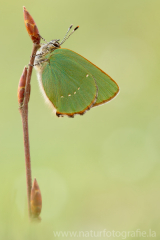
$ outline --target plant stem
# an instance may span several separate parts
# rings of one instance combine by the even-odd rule
[[[29,217],[31,218],[32,213],[31,215],[30,199],[32,183],[31,168],[30,151],[29,140],[28,121],[28,105],[30,94],[30,84],[33,67],[35,56],[37,51],[40,46],[36,44],[33,44],[33,47],[31,56],[29,66],[27,73],[26,84],[24,98],[23,106],[20,108],[19,109],[21,115],[23,128],[24,147],[25,157],[26,176],[27,189],[28,207]]]

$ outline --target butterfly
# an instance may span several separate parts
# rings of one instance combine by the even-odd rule
[[[69,32],[73,25],[71,25],[68,30],[63,40],[60,43],[60,39],[56,39],[46,43],[42,45],[40,49],[37,53],[35,59],[34,66],[36,70],[40,89],[47,103],[49,103],[58,117],[67,115],[65,116],[73,117],[77,114],[83,115],[85,112],[93,107],[100,105],[109,101],[116,96],[119,91],[119,88],[116,82],[107,74],[102,70],[85,58],[75,52],[65,48],[61,48],[61,46],[71,35],[78,27],[74,28],[74,29],[68,36],[68,32]]]

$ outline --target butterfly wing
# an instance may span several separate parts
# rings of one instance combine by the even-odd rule
[[[109,101],[110,100],[116,96],[119,91],[119,88],[117,84],[112,78],[99,68],[95,65],[80,55],[68,49],[61,49],[62,52],[63,50],[63,55],[67,55],[68,56],[76,62],[78,63],[86,69],[94,78],[98,87],[98,97],[94,105],[95,106],[102,104]],[[55,50],[58,51],[60,51],[60,49]]]
[[[67,115],[72,117],[76,114],[83,114],[85,111],[90,109],[95,103],[97,99],[97,93],[98,91],[96,82],[94,78],[86,68],[78,62],[63,49],[60,48],[51,53],[48,57],[47,55],[48,60],[45,64],[45,66],[42,72],[42,77],[41,81],[42,87],[44,91],[44,94],[56,110],[57,116],[63,115]]]

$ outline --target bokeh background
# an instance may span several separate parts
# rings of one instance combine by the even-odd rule
[[[139,229],[148,233],[150,229],[156,232],[158,240],[160,235],[160,94],[160,0],[154,0],[75,0],[63,0],[59,1],[49,0],[1,1],[0,16],[1,43],[0,58],[1,69],[0,74],[0,196],[0,239],[22,240],[27,239],[71,239],[71,237],[55,237],[52,231],[104,231],[135,231]],[[24,157],[22,127],[17,100],[17,90],[18,82],[24,66],[28,64],[31,53],[32,43],[25,29],[23,18],[23,5],[27,8],[37,23],[41,35],[47,40],[58,38],[63,38],[70,24],[81,26],[63,46],[76,52],[85,57],[108,73],[120,85],[120,94],[113,100],[107,104],[92,109],[83,116],[77,116],[73,119],[67,118],[57,118],[45,104],[38,87],[35,71],[33,72],[31,84],[31,95],[29,105],[29,121],[30,143],[32,166],[32,176],[36,177],[41,189],[43,199],[42,220],[40,224],[30,224],[28,220]],[[116,239],[112,236],[106,239]],[[136,239],[143,239],[138,235]],[[97,236],[96,239],[104,239]],[[127,239],[133,239],[130,235]],[[89,239],[94,239],[90,235]]]

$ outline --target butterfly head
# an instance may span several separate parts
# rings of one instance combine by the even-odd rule
[[[47,42],[46,44],[42,44],[40,49],[38,50],[34,63],[34,64],[37,68],[39,64],[40,67],[42,62],[43,63],[44,63],[44,59],[47,54],[52,52],[57,49],[60,48],[63,43],[79,28],[79,26],[75,27],[72,32],[68,35],[69,32],[73,26],[72,24],[68,29],[68,30],[65,36],[61,42],[60,43],[60,39],[54,39],[49,42],[48,42],[43,38],[40,36],[45,42]],[[46,63],[46,60],[45,61]]]
[[[59,48],[60,46],[60,42],[59,44],[60,39],[54,39],[52,40],[48,43],[48,47],[53,48]]]
[[[58,42],[61,40],[57,39],[53,39],[55,40],[52,40],[46,44],[42,45],[41,47],[41,51],[44,53],[50,51],[52,51],[60,47],[60,43]]]

